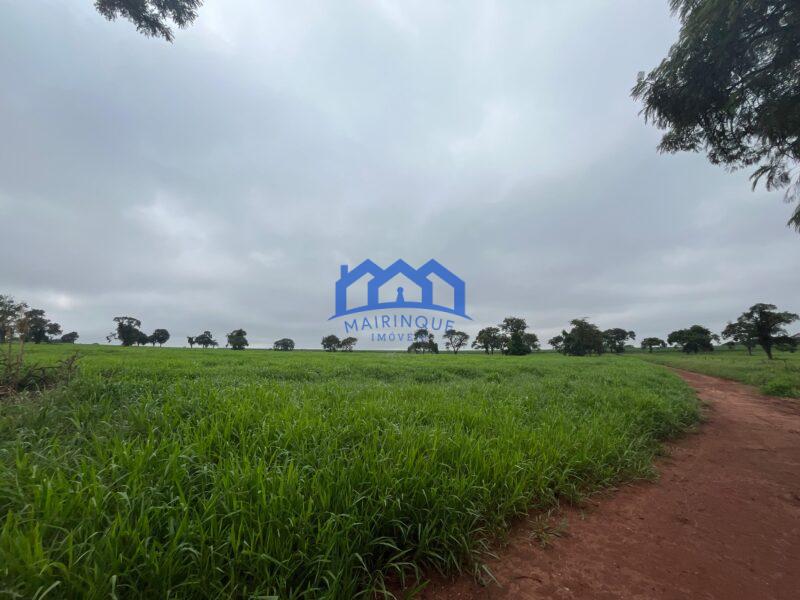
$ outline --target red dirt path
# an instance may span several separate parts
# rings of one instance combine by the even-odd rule
[[[795,600],[800,598],[800,401],[761,396],[749,386],[704,375],[678,371],[707,406],[707,419],[698,432],[668,446],[669,457],[658,462],[660,477],[656,483],[634,484],[599,499],[594,507],[583,511],[571,508],[564,513],[568,520],[567,536],[556,538],[545,550],[531,538],[531,528],[519,527],[489,566],[497,581],[484,587],[466,575],[454,581],[433,582],[421,595],[424,600],[529,599],[648,599]]]

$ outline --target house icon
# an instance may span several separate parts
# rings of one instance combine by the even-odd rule
[[[341,266],[340,278],[335,285],[335,314],[328,320],[359,312],[392,308],[412,308],[433,310],[453,314],[469,319],[465,311],[465,282],[432,258],[418,269],[415,269],[403,260],[397,260],[384,270],[375,263],[367,259],[351,270],[345,265]],[[392,293],[394,300],[380,301],[381,289],[400,274],[419,288],[421,300],[417,301],[409,301],[405,299],[406,290],[402,287],[396,288],[396,293]],[[365,277],[371,277],[367,283],[367,304],[347,309],[348,288]],[[453,292],[453,306],[445,306],[433,303],[433,283],[430,278],[433,275],[441,279]]]

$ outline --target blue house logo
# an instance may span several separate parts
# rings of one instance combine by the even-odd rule
[[[431,259],[416,270],[403,260],[397,260],[384,270],[368,258],[352,270],[342,264],[340,278],[336,283],[335,314],[330,319],[366,311],[400,308],[427,309],[451,314],[470,319],[465,313],[465,282],[435,260]],[[348,289],[365,277],[371,277],[367,284],[367,301],[365,305],[348,308]],[[438,276],[446,285],[452,288],[453,306],[446,306],[434,303],[432,275]],[[408,290],[401,286],[392,289],[390,281],[398,276],[402,276],[411,281],[418,290]],[[406,295],[413,291],[421,300],[412,301],[406,300]],[[388,290],[391,300],[380,301],[382,288],[388,288],[382,290],[385,299]]]

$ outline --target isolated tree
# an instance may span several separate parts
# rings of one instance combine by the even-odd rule
[[[784,327],[799,319],[798,314],[787,312],[778,312],[776,306],[772,304],[757,303],[739,317],[752,331],[758,344],[763,348],[769,359],[773,358],[772,350],[776,344],[791,345],[791,339]]]
[[[668,344],[679,346],[683,352],[688,353],[710,352],[714,350],[713,341],[718,338],[708,329],[699,325],[694,325],[686,329],[677,330],[670,333],[667,340]]]
[[[193,22],[197,16],[197,11],[202,4],[202,0],[95,0],[95,6],[102,16],[111,21],[119,17],[124,18],[133,23],[139,32],[150,37],[161,37],[170,42],[174,37],[170,25],[170,21],[180,28],[184,28]]]
[[[227,334],[227,344],[234,350],[244,350],[249,344],[246,338],[247,332],[242,329],[237,329]]]
[[[500,350],[502,346],[500,330],[498,327],[486,327],[488,328],[481,329],[472,343],[472,349],[484,350],[488,354],[493,354],[495,350]]]
[[[340,347],[341,341],[336,335],[331,334],[323,337],[321,342],[322,346],[325,351],[333,352],[337,351]]]
[[[757,336],[754,325],[742,315],[733,323],[729,322],[722,332],[722,338],[731,340],[731,343],[743,345],[748,350],[748,354],[752,356],[752,351],[757,344]]]
[[[602,332],[603,342],[606,350],[613,353],[622,353],[625,349],[625,342],[628,340],[635,340],[635,332],[631,331],[627,331],[621,328],[612,328]]]
[[[446,341],[445,347],[452,350],[454,354],[457,354],[460,349],[466,344],[470,336],[464,332],[451,329],[447,329],[444,334],[443,337]]]
[[[77,340],[79,338],[79,334],[74,331],[73,332],[69,332],[62,335],[60,339],[60,343],[65,343],[74,344]]]
[[[210,331],[206,330],[201,334],[194,337],[194,343],[203,347],[204,349],[209,347],[214,347],[218,346],[218,342],[213,339],[213,335]]]
[[[632,96],[643,101],[645,118],[666,131],[659,148],[662,152],[705,151],[711,163],[724,165],[731,170],[755,167],[751,177],[754,186],[764,177],[767,189],[784,187],[790,184],[800,155],[800,2],[786,0],[671,0],[672,9],[682,19],[679,38],[660,65],[646,76],[641,74]],[[800,206],[788,222],[800,231]],[[786,198],[800,194],[799,185]]]
[[[287,338],[283,338],[274,342],[273,349],[279,351],[290,351],[294,350],[295,346],[295,342],[291,339]]]
[[[666,348],[667,345],[665,341],[659,338],[655,337],[647,337],[642,340],[641,345],[641,349],[647,349],[651,353],[653,352],[653,348]]]
[[[113,317],[113,321],[117,323],[116,331],[109,334],[106,338],[109,342],[117,338],[123,346],[131,346],[139,342],[141,332],[139,329],[141,326],[141,321],[137,318],[126,316]]]
[[[151,337],[153,343],[157,343],[161,346],[169,340],[170,336],[168,330],[164,329],[157,329],[153,331]]]
[[[603,335],[599,328],[593,324],[589,323],[587,319],[574,319],[571,321],[572,329],[568,332],[563,330],[561,336],[563,340],[561,351],[564,355],[583,356],[594,354],[601,355],[604,350],[604,342]]]
[[[418,328],[414,334],[414,341],[410,347],[414,347],[414,351],[419,351],[423,353],[431,350],[431,345],[433,342],[434,336],[425,328]]]
[[[190,348],[194,348],[193,347],[196,342],[194,337],[192,336],[187,336],[187,343],[189,344]]]
[[[358,340],[354,337],[346,337],[341,340],[339,346],[342,351],[352,352]]]
[[[524,355],[530,353],[539,347],[538,338],[534,333],[526,333],[527,324],[525,319],[517,317],[506,317],[498,327],[503,333],[497,337],[501,351],[505,354],[514,355]]]

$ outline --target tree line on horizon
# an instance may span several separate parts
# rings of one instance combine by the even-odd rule
[[[797,314],[778,310],[775,304],[756,303],[734,321],[730,321],[719,335],[699,324],[670,332],[665,340],[657,337],[647,337],[641,340],[640,347],[650,352],[672,346],[686,353],[710,352],[723,341],[730,349],[740,344],[752,355],[753,348],[760,346],[771,360],[775,349],[794,352],[800,343],[800,334],[790,336],[785,327],[800,319]],[[48,319],[45,310],[32,308],[8,295],[0,295],[0,343],[16,340],[35,343],[75,343],[79,336],[77,332],[62,333],[61,325]],[[636,332],[619,327],[602,330],[586,318],[578,318],[570,321],[571,328],[549,339],[548,343],[555,351],[565,355],[580,356],[623,353],[636,338]],[[525,318],[509,316],[497,325],[480,329],[470,347],[488,354],[525,355],[540,350],[538,335],[529,331]],[[116,327],[106,338],[108,342],[118,340],[122,346],[163,345],[172,337],[167,329],[159,328],[148,334],[141,330],[142,323],[138,318],[127,316],[113,317]],[[439,354],[439,346],[432,331],[422,327],[415,332],[407,352]],[[321,339],[322,350],[352,352],[359,340],[354,337],[340,338],[330,333]],[[466,346],[471,336],[463,331],[448,328],[443,335],[446,349],[456,354]],[[248,348],[247,332],[240,328],[227,333],[225,347],[237,350]],[[186,336],[189,347],[215,348],[220,345],[209,330],[195,336]],[[293,351],[296,343],[288,337],[274,341],[273,349],[277,351]]]

